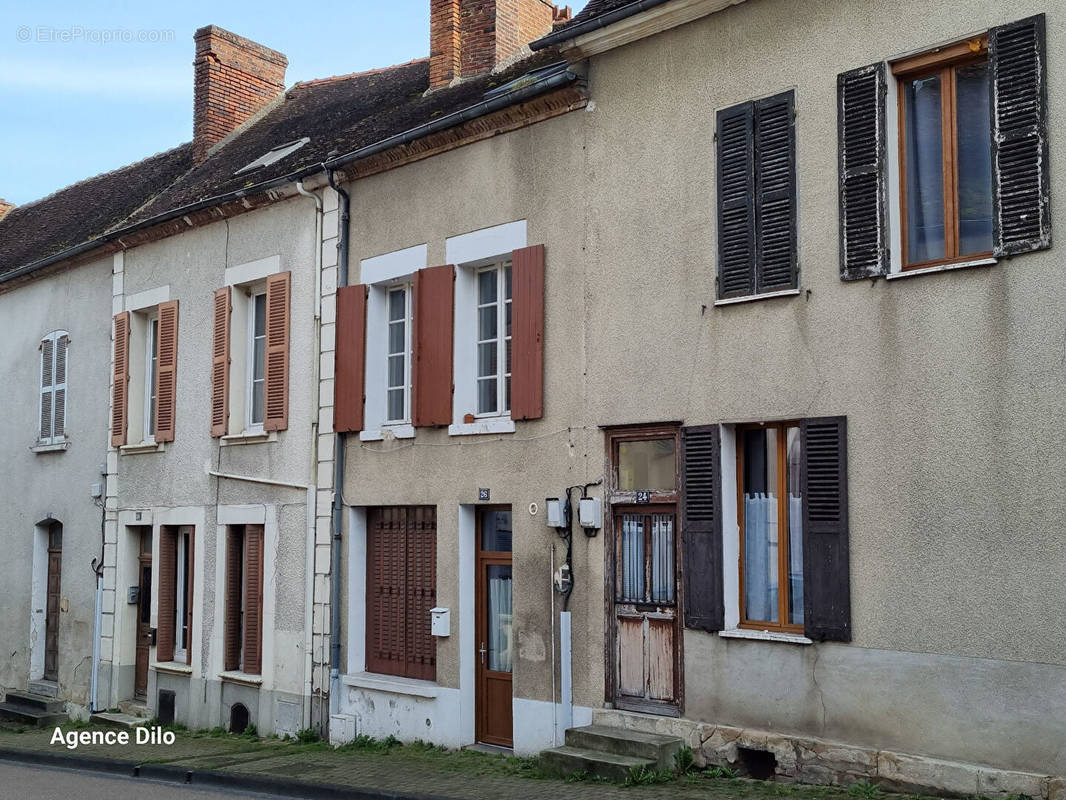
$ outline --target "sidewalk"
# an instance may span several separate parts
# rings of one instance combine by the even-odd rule
[[[799,800],[869,800],[875,797],[890,798],[867,784],[847,790],[718,777],[700,771],[665,782],[631,786],[587,780],[562,780],[541,774],[536,759],[499,756],[468,750],[453,752],[426,745],[391,745],[371,740],[336,749],[322,742],[305,743],[177,731],[174,745],[83,745],[72,751],[59,744],[50,744],[53,729],[18,732],[0,729],[0,759],[62,758],[71,760],[70,766],[103,769],[112,761],[110,771],[132,774],[134,765],[141,765],[139,775],[200,784],[304,794],[298,783],[326,784],[351,790],[333,796],[449,798],[455,800],[556,800],[563,795],[569,800],[653,800],[673,798],[717,800],[778,798],[787,795]],[[64,732],[102,729],[63,725]]]

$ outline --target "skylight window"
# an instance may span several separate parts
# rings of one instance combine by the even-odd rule
[[[276,146],[265,154],[235,172],[237,175],[271,165],[299,149],[310,141],[309,137],[302,137],[304,138]]]

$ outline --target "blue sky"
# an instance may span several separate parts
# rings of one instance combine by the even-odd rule
[[[192,139],[192,32],[205,24],[215,24],[280,51],[288,57],[287,83],[395,64],[428,55],[428,0],[320,0],[314,3],[186,0],[180,4],[119,1],[101,4],[44,1],[31,3],[4,2],[0,8],[0,106],[4,111],[0,135],[0,198],[22,205],[89,176],[116,168]],[[575,13],[585,2],[569,2]]]

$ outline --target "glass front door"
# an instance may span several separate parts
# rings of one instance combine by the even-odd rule
[[[510,509],[487,508],[478,510],[477,595],[477,737],[478,741],[509,747],[513,745],[512,683],[513,654],[512,553],[512,522]]]

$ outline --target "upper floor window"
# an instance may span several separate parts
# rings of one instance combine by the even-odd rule
[[[386,293],[386,420],[386,424],[402,424],[410,421],[411,379],[411,364],[412,346],[411,335],[412,309],[410,285],[402,284],[388,289]]]
[[[477,416],[504,415],[510,410],[511,345],[511,261],[507,260],[479,270],[477,276],[477,370],[476,374],[477,390]]]
[[[174,441],[177,385],[176,376],[178,334],[178,303],[175,299],[117,314],[114,319],[114,349],[111,441],[113,446],[144,445]]]
[[[158,313],[154,310],[148,315],[146,326],[145,361],[144,386],[145,390],[144,403],[144,441],[154,441],[157,382],[158,376],[158,336],[159,328]]]
[[[264,419],[266,334],[266,298],[265,287],[260,287],[251,293],[249,305],[250,320],[247,327],[248,347],[247,374],[246,378],[247,398],[246,406],[247,414],[245,430],[261,430]]]
[[[67,373],[69,334],[64,331],[54,331],[43,338],[39,348],[41,353],[38,443],[43,445],[63,443],[66,437],[65,433],[67,392]]]

